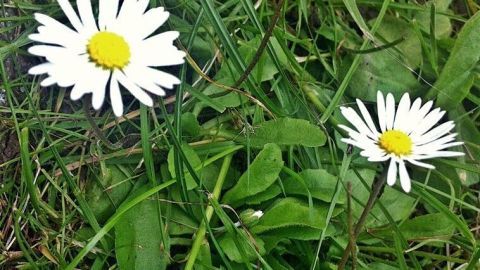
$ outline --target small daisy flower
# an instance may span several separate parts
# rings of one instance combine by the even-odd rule
[[[146,10],[150,0],[125,0],[119,9],[119,0],[99,0],[99,10],[98,21],[95,20],[90,0],[77,0],[78,15],[68,0],[56,0],[70,22],[73,29],[48,16],[36,13],[34,18],[42,25],[38,27],[38,32],[29,36],[31,40],[46,44],[31,46],[28,51],[32,54],[46,58],[47,62],[31,68],[28,72],[33,75],[48,74],[48,77],[41,82],[41,86],[45,87],[56,84],[63,88],[73,86],[71,93],[71,100],[79,100],[84,94],[92,93],[92,106],[98,110],[104,102],[107,85],[109,89],[110,98],[115,115],[119,116],[123,115],[123,105],[122,96],[119,85],[123,85],[127,90],[141,102],[148,106],[153,106],[153,100],[147,92],[160,96],[165,96],[164,88],[171,89],[180,82],[179,78],[154,68],[181,64],[184,63],[185,52],[179,50],[173,45],[173,41],[178,38],[180,32],[170,31],[152,35],[169,18],[169,13],[162,7]]]
[[[342,107],[341,111],[344,117],[354,126],[356,130],[343,125],[338,126],[348,132],[349,138],[343,138],[342,141],[362,149],[360,154],[372,162],[381,162],[390,160],[387,175],[387,183],[391,186],[396,182],[398,170],[401,186],[405,192],[409,192],[411,188],[411,182],[406,167],[406,162],[429,169],[435,169],[432,165],[424,163],[421,160],[439,157],[448,157],[463,156],[462,152],[442,151],[447,148],[464,144],[461,142],[454,142],[457,133],[447,134],[456,126],[452,120],[434,127],[446,112],[438,108],[431,110],[433,102],[429,101],[422,106],[422,101],[418,97],[412,104],[408,93],[403,95],[396,110],[394,97],[390,92],[385,99],[382,93],[378,91],[377,98],[378,121],[380,133],[378,129],[364,104],[358,98],[356,102],[364,119],[362,119],[353,108]]]

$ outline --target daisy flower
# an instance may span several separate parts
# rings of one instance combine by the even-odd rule
[[[184,63],[185,52],[179,50],[173,45],[173,41],[178,38],[180,32],[170,31],[152,35],[169,18],[169,13],[162,7],[146,10],[150,0],[125,0],[119,8],[119,0],[99,0],[98,15],[98,20],[95,19],[90,0],[77,0],[78,15],[68,0],[56,0],[68,19],[73,29],[44,14],[35,13],[35,19],[42,25],[38,27],[38,33],[30,34],[29,39],[46,44],[31,46],[28,51],[32,54],[46,58],[47,62],[31,68],[28,72],[33,75],[48,74],[47,78],[41,81],[41,86],[45,87],[56,84],[63,88],[73,86],[71,93],[71,100],[79,100],[84,94],[92,93],[92,106],[97,110],[101,107],[105,99],[106,89],[108,87],[114,114],[120,117],[123,113],[123,105],[120,84],[141,102],[148,106],[153,106],[153,100],[147,92],[160,96],[165,96],[164,88],[171,89],[180,82],[179,78],[154,68],[181,64]]]
[[[342,141],[362,149],[360,154],[372,162],[381,162],[389,160],[389,165],[387,175],[387,183],[391,186],[396,182],[398,170],[401,186],[405,192],[409,192],[411,188],[411,182],[406,166],[406,162],[429,169],[435,169],[432,165],[422,162],[422,160],[439,157],[451,157],[464,155],[460,152],[442,151],[447,148],[463,144],[463,142],[454,142],[457,133],[449,134],[455,125],[452,120],[436,126],[445,113],[438,108],[431,110],[433,102],[429,101],[422,106],[422,101],[418,97],[412,104],[408,92],[403,95],[396,110],[394,97],[390,92],[385,99],[382,93],[378,91],[377,96],[378,124],[380,133],[378,129],[364,104],[358,98],[356,102],[363,118],[352,108],[342,107],[341,111],[344,117],[354,126],[355,130],[344,125],[338,125],[348,133],[349,138],[343,138]]]

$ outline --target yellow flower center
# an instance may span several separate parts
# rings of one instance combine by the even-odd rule
[[[409,155],[412,151],[412,141],[410,137],[402,131],[394,130],[390,130],[383,133],[380,137],[379,142],[379,146],[383,149],[390,154],[392,153],[398,156]]]
[[[92,36],[87,46],[87,50],[91,60],[100,66],[106,69],[114,69],[116,68],[121,69],[125,67],[129,62],[131,54],[129,46],[123,37],[112,32],[105,31],[101,31]]]

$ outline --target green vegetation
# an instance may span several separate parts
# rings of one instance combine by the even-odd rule
[[[124,90],[125,116],[115,118],[107,100],[100,111],[82,107],[82,102],[69,100],[70,90],[56,86],[40,88],[39,78],[28,75],[26,70],[42,61],[26,52],[33,43],[27,38],[38,27],[32,15],[38,11],[67,23],[56,1],[12,0],[0,2],[0,268],[5,269],[284,269],[336,269],[356,229],[359,233],[346,265],[347,269],[478,269],[480,256],[480,18],[479,5],[472,0],[459,1],[441,0],[422,2],[379,0],[279,0],[275,1],[223,0],[150,0],[150,7],[165,6],[172,16],[160,31],[175,29],[181,33],[177,46],[188,52],[185,64],[167,69],[183,81],[163,99],[156,98],[154,108],[144,107]],[[459,140],[466,144],[453,150],[465,152],[465,157],[432,160],[435,171],[409,166],[413,190],[407,194],[399,186],[378,188],[388,163],[371,163],[339,140],[346,135],[337,125],[347,123],[338,109],[341,105],[354,106],[355,98],[363,100],[374,116],[377,91],[393,93],[397,101],[405,91],[425,101],[431,99],[448,112],[444,118],[455,121]],[[381,194],[371,210],[364,212],[373,189]],[[363,226],[355,227],[362,214],[366,214]]]

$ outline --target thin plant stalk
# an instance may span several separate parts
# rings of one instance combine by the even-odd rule
[[[214,209],[213,206],[209,205],[206,210],[205,217],[206,215],[206,220],[204,219],[201,224],[196,234],[185,268],[185,270],[189,270],[193,269],[194,264],[197,257],[206,234],[206,222],[209,222],[213,214]],[[214,200],[218,200],[229,168],[232,160],[232,153],[231,155],[226,156],[224,160],[218,177],[212,194],[210,195]]]

